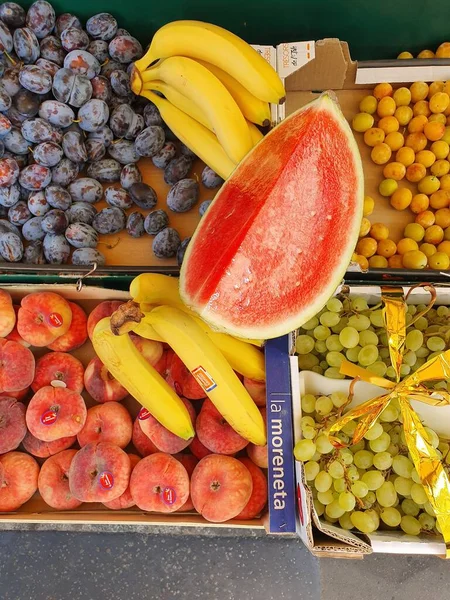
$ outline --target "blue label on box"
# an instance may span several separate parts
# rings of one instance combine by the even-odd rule
[[[296,504],[293,447],[293,430],[292,397],[289,353],[290,349],[290,337],[287,335],[267,341],[265,348],[267,421],[269,492],[269,520],[271,533],[296,533]]]

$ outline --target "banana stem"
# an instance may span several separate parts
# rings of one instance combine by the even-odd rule
[[[120,306],[111,316],[110,324],[111,330],[114,335],[123,335],[133,330],[136,323],[139,324],[145,315],[140,309],[140,305],[133,301],[128,301],[128,302]]]

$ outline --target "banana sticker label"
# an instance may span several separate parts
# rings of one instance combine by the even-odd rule
[[[191,371],[194,377],[198,383],[206,393],[208,393],[215,389],[217,385],[213,378],[211,376],[201,365]]]

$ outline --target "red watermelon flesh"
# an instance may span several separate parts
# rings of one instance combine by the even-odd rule
[[[350,128],[331,93],[324,93],[317,99],[291,115],[267,135],[245,158],[222,187],[200,223],[187,249],[180,274],[180,293],[184,302],[215,328],[243,338],[269,339],[286,333],[300,326],[320,310],[338,286],[350,261],[358,236],[362,215],[364,191],[362,166],[358,149]]]

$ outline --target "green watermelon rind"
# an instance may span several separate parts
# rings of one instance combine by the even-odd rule
[[[342,248],[340,267],[335,270],[324,283],[322,294],[316,296],[314,301],[299,311],[295,316],[265,326],[262,318],[260,326],[253,325],[249,327],[237,326],[218,313],[211,314],[207,303],[201,307],[196,306],[185,292],[183,283],[186,276],[189,263],[189,256],[197,236],[201,235],[201,222],[192,237],[186,251],[180,273],[180,295],[184,303],[214,329],[244,339],[269,339],[281,336],[297,329],[319,312],[334,293],[342,281],[351,259],[359,234],[363,212],[364,190],[364,178],[362,162],[357,144],[351,129],[340,108],[335,95],[333,91],[326,91],[314,100],[290,115],[283,123],[295,117],[301,112],[316,105],[318,110],[328,110],[342,130],[348,141],[348,147],[353,155],[356,179],[359,184],[355,194],[355,210],[352,226],[347,229],[345,237],[347,241],[345,248]],[[252,154],[259,145],[264,143],[267,139],[276,134],[276,127],[260,141],[242,161],[241,165],[251,159]],[[208,212],[213,213],[214,203],[220,195],[220,190],[212,203]],[[239,170],[239,164],[233,173]]]

